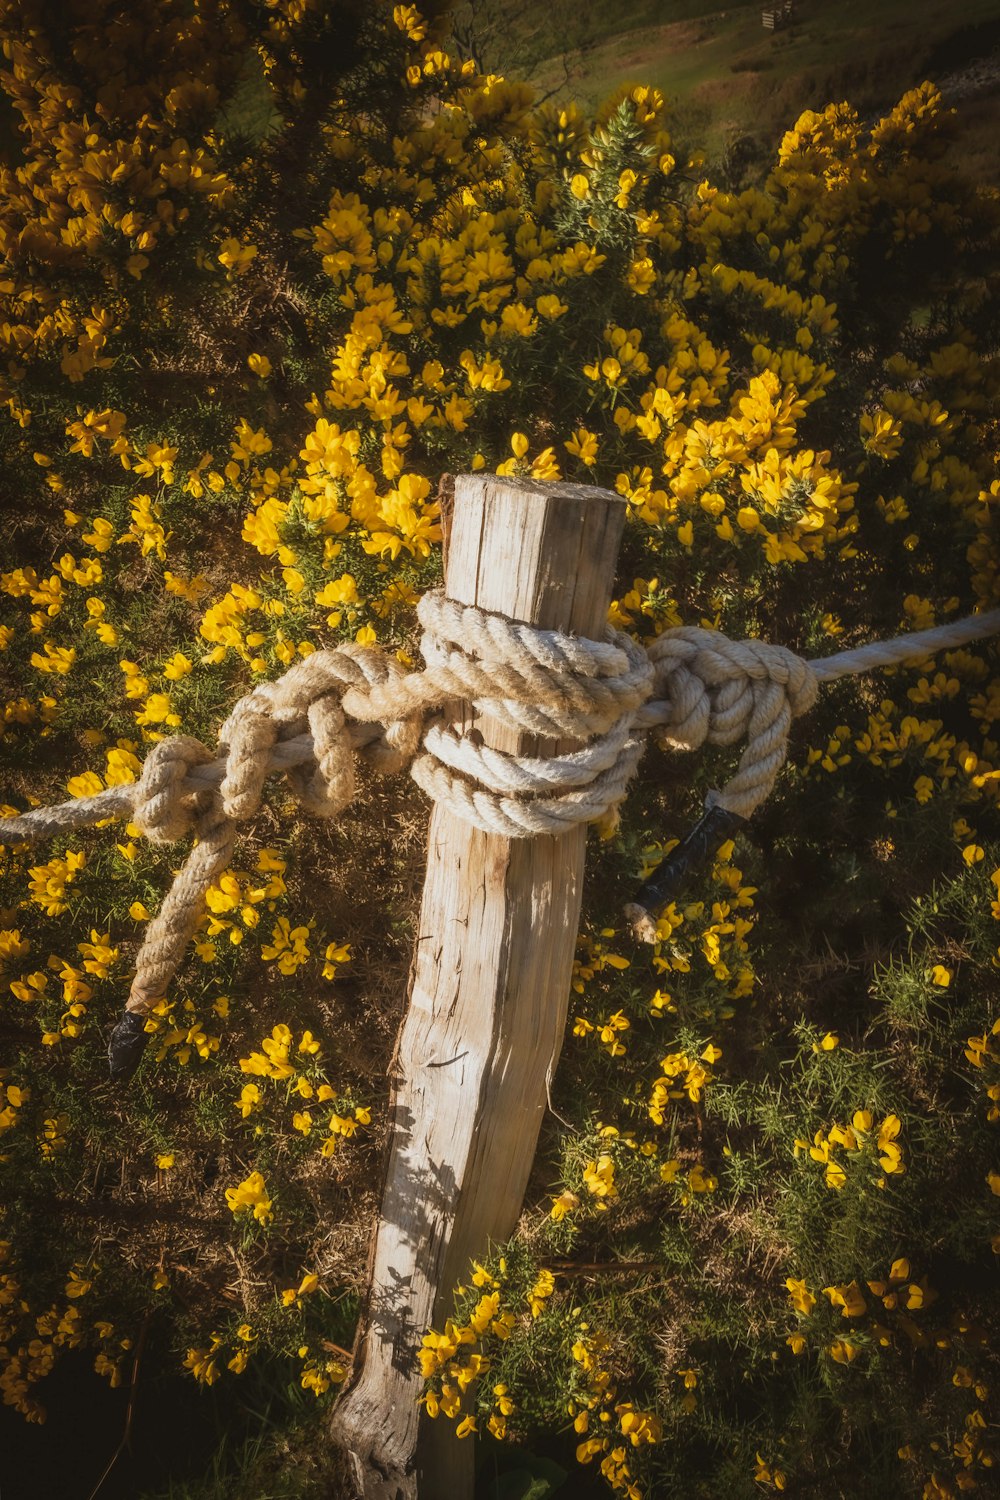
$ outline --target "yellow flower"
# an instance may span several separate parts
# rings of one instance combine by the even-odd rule
[[[787,1278],[785,1283],[795,1310],[806,1316],[815,1308],[817,1299],[808,1289],[804,1280],[799,1280],[792,1278]]]
[[[695,1193],[704,1193],[713,1192],[717,1186],[717,1178],[711,1173],[707,1171],[703,1165],[699,1163],[688,1173],[688,1189]]]
[[[393,10],[393,22],[411,41],[418,42],[423,40],[426,34],[426,23],[420,14],[416,6],[408,4],[396,4]]]
[[[780,1492],[785,1489],[787,1481],[784,1471],[777,1467],[772,1468],[759,1452],[755,1453],[756,1465],[753,1477],[756,1483],[772,1486]]]
[[[860,435],[867,451],[885,460],[891,460],[898,453],[903,441],[901,424],[891,416],[889,412],[879,408],[875,413],[865,413],[860,418]]]
[[[830,1345],[829,1352],[834,1361],[843,1364],[850,1364],[857,1356],[860,1349],[848,1340],[840,1339]]]
[[[327,945],[324,955],[325,960],[322,971],[323,978],[330,980],[335,979],[339,966],[350,962],[352,956],[350,944],[338,944],[334,942]]]
[[[104,784],[100,776],[92,771],[88,771],[69,779],[66,784],[67,791],[74,797],[87,797],[99,794],[104,788]]]
[[[236,1102],[236,1106],[240,1111],[244,1118],[246,1118],[261,1107],[261,1094],[259,1086],[253,1082],[243,1086],[240,1097]]]
[[[29,868],[29,889],[31,900],[40,906],[50,916],[60,915],[67,910],[66,889],[86,863],[86,854],[68,851],[64,858],[55,857],[43,865]]]
[[[180,680],[192,672],[192,663],[182,652],[178,651],[164,664],[163,674],[168,680],[175,681]]]
[[[905,1172],[905,1168],[902,1162],[902,1152],[895,1142],[901,1128],[901,1122],[896,1114],[891,1114],[885,1118],[880,1126],[877,1143],[880,1154],[879,1163],[883,1171],[888,1174]]]
[[[266,847],[259,850],[255,868],[259,873],[273,873],[282,874],[286,868],[286,861],[272,848]]]
[[[528,1295],[528,1299],[532,1318],[538,1318],[544,1310],[547,1301],[554,1291],[555,1284],[552,1272],[543,1269],[539,1273],[533,1286]]]
[[[300,1298],[316,1290],[319,1285],[319,1277],[314,1273],[306,1273],[297,1288],[291,1287],[284,1289],[281,1294],[282,1305],[287,1306],[297,1305]]]
[[[168,694],[164,693],[152,693],[146,698],[143,708],[136,713],[136,722],[141,725],[147,725],[164,723],[170,727],[180,726],[181,718],[174,710]]]
[[[54,646],[51,642],[45,641],[42,652],[33,652],[30,659],[31,663],[38,671],[48,674],[65,675],[70,671],[76,659],[76,649],[72,647],[65,648]]]
[[[600,1200],[617,1198],[618,1190],[614,1182],[614,1163],[611,1155],[603,1154],[596,1160],[588,1161],[584,1167],[583,1180],[589,1192]]]
[[[219,262],[230,272],[238,276],[244,274],[259,251],[255,245],[243,245],[236,239],[231,237],[224,240],[217,257]]]
[[[218,1348],[218,1344],[214,1343],[209,1349],[192,1348],[188,1350],[184,1360],[184,1364],[198,1382],[211,1386],[218,1379],[220,1374],[215,1356]]]
[[[867,1305],[855,1280],[848,1285],[834,1286],[824,1288],[824,1293],[829,1299],[833,1307],[840,1308],[842,1317],[861,1317],[867,1312]]]
[[[589,467],[597,462],[599,444],[597,435],[582,427],[576,430],[571,438],[564,442],[564,447],[584,464]]]
[[[827,1165],[824,1174],[824,1180],[827,1186],[835,1190],[841,1190],[846,1183],[846,1174],[840,1164],[831,1160]]]
[[[501,328],[506,332],[511,333],[524,337],[529,337],[537,331],[538,325],[538,319],[526,305],[520,302],[514,302],[505,306],[501,314]]]
[[[568,304],[562,301],[556,294],[548,293],[538,297],[535,304],[537,312],[546,319],[554,320],[568,312],[569,308]]]
[[[80,1275],[78,1269],[74,1268],[70,1271],[64,1294],[71,1299],[77,1299],[85,1296],[92,1286],[92,1280]]]
[[[225,1195],[227,1204],[234,1215],[238,1215],[248,1210],[252,1211],[253,1218],[260,1223],[266,1223],[272,1215],[272,1201],[267,1195],[264,1180],[261,1173],[255,1171],[236,1187],[226,1189]]]
[[[557,1222],[562,1220],[566,1215],[579,1206],[580,1201],[576,1194],[566,1188],[558,1197],[552,1199],[552,1206],[550,1212],[550,1217]]]

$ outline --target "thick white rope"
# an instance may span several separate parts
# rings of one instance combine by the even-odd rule
[[[964,617],[950,623],[919,632],[909,633],[881,642],[873,642],[861,647],[813,660],[810,664],[818,682],[831,681],[841,677],[928,658],[944,650],[956,649],[975,640],[983,639],[1000,632],[1000,608]]]
[[[646,648],[616,630],[603,643],[532,628],[429,593],[418,604],[425,670],[409,674],[381,650],[350,645],[314,653],[239,701],[220,731],[218,753],[189,736],[174,736],[153,745],[137,783],[0,821],[0,843],[30,843],[111,818],[129,816],[154,842],[171,842],[193,833],[197,842],[145,935],[127,1007],[138,1021],[162,998],[203,911],[205,892],[231,860],[237,824],[256,814],[267,775],[282,770],[302,808],[318,816],[335,817],[354,795],[354,754],[359,754],[384,775],[410,765],[412,776],[430,796],[479,829],[512,838],[562,833],[572,826],[615,816],[651,731],[662,745],[683,749],[748,740],[736,773],[709,803],[746,819],[767,796],[786,757],[790,721],[813,705],[821,682],[931,656],[1000,632],[1000,609],[809,662],[783,647],[751,640],[734,643],[719,632],[688,626],[666,631]],[[551,757],[505,755],[437,720],[423,720],[456,700],[472,701],[478,712],[533,734],[574,741],[580,748]]]

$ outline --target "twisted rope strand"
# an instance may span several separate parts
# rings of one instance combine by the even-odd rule
[[[1000,632],[1000,608],[968,616],[941,626],[900,636],[815,660],[810,663],[818,682],[833,681],[843,676],[863,673],[879,668],[922,659],[943,650],[956,649],[971,642]]]
[[[449,774],[447,767],[430,754],[418,755],[411,767],[411,777],[434,801],[443,803],[465,821],[487,833],[499,833],[510,839],[563,833],[580,823],[604,819],[615,810],[626,794],[627,786],[644,748],[644,740],[629,737],[613,765],[596,777],[585,787],[569,795],[520,798],[496,793]]]
[[[115,785],[91,796],[71,800],[65,803],[36,809],[0,821],[0,842],[7,845],[28,844],[52,839],[81,827],[91,826],[105,820],[113,820],[131,815],[134,801],[135,789],[133,784]]]
[[[163,998],[197,926],[209,887],[223,872],[231,860],[236,838],[236,827],[214,800],[196,824],[198,839],[170,888],[158,912],[147,928],[137,958],[136,969],[126,1006],[126,1013],[146,1017]]]
[[[553,791],[586,786],[618,760],[630,732],[627,719],[623,718],[608,732],[580,750],[548,758],[517,756],[475,743],[470,737],[457,735],[452,728],[436,724],[429,725],[424,737],[424,747],[434,759],[488,790],[516,796],[533,796],[544,786]]]

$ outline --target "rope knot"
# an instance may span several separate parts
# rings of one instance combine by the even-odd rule
[[[194,768],[212,761],[214,755],[195,737],[177,735],[156,742],[147,754],[139,781],[133,789],[134,797],[131,819],[151,842],[160,843],[177,841],[192,832],[204,807],[206,794],[185,789],[184,782]]]
[[[277,681],[260,685],[236,705],[219,735],[227,760],[220,792],[223,810],[234,822],[252,816],[258,808],[274,748],[281,742],[308,734],[313,742],[310,762],[287,770],[290,787],[305,811],[324,818],[335,817],[353,798],[355,787],[353,752],[357,749],[382,775],[397,771],[412,758],[419,742],[421,719],[413,712],[399,714],[398,685],[408,680],[397,660],[371,648],[348,644],[334,650],[317,651],[294,665]],[[385,722],[379,722],[371,715],[371,698],[381,692],[388,705]],[[348,726],[345,709],[348,699],[366,722]]]
[[[580,748],[545,756],[512,755],[483,744],[477,732],[461,735],[450,725],[432,722],[424,737],[424,749],[411,768],[412,776],[428,795],[480,829],[513,838],[564,832],[575,825],[612,817],[623,798],[644,746],[632,730],[633,716],[651,689],[654,674],[642,648],[627,636],[609,630],[609,640],[600,642],[542,630],[433,594],[422,598],[417,612],[425,631],[421,643],[429,677],[443,696],[470,700],[477,710],[512,728],[552,739],[569,740]]]
[[[386,774],[412,762],[412,776],[429,795],[477,826],[512,837],[532,836],[614,816],[643,750],[643,730],[654,729],[659,743],[678,749],[748,740],[736,776],[708,800],[747,818],[769,792],[785,756],[790,720],[813,705],[821,675],[792,651],[757,640],[731,641],[719,632],[689,626],[666,631],[647,648],[613,629],[602,642],[546,631],[447,598],[439,591],[424,595],[418,606],[425,671],[406,674],[393,656],[354,644],[312,653],[274,682],[259,685],[236,704],[219,735],[223,761],[202,794],[182,787],[189,772],[212,757],[198,741],[179,736],[154,747],[137,790],[135,820],[155,840],[175,839],[199,828],[212,803],[211,780],[220,780],[215,816],[233,824],[255,815],[269,770],[284,768],[294,794],[306,813],[329,818],[339,813],[355,794],[354,751]],[[571,750],[543,756],[514,756],[485,745],[475,730],[464,735],[440,719],[430,723],[417,756],[424,719],[458,699],[515,730],[573,744]]]
[[[673,748],[695,749],[705,742],[729,746],[746,737],[748,742],[736,774],[721,791],[711,795],[714,803],[747,818],[768,794],[786,755],[791,720],[812,706],[818,693],[818,678],[809,663],[787,648],[756,640],[732,641],[719,632],[697,627],[682,627],[664,632],[647,649],[655,670],[655,701],[648,702],[636,722],[654,729],[659,744]]]
[[[670,872],[643,887],[652,895],[663,894],[724,830],[749,817],[769,793],[786,756],[790,723],[814,703],[819,683],[933,655],[1000,632],[1000,609],[809,662],[782,647],[751,640],[733,642],[717,631],[684,627],[666,631],[646,648],[612,629],[601,642],[533,628],[435,594],[425,595],[418,606],[426,670],[406,675],[393,657],[354,645],[312,653],[275,682],[259,685],[236,705],[220,732],[221,760],[191,736],[175,736],[152,745],[138,783],[0,820],[0,842],[29,842],[112,817],[128,815],[153,842],[174,841],[191,832],[196,841],[143,939],[126,1015],[113,1034],[109,1054],[114,1077],[133,1070],[145,1041],[144,1018],[165,990],[197,925],[208,888],[233,857],[237,822],[256,812],[268,771],[284,769],[304,810],[330,818],[350,800],[354,787],[353,752],[361,753],[381,772],[396,771],[412,760],[411,774],[425,792],[480,828],[518,839],[616,815],[650,728],[661,742],[678,749],[748,740],[735,777],[706,799],[707,812],[680,846]],[[545,757],[507,755],[482,743],[474,731],[461,737],[442,717],[427,727],[423,753],[415,757],[425,716],[458,698],[515,729],[579,747]]]

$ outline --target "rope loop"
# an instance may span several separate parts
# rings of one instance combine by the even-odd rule
[[[482,745],[477,738],[433,723],[425,733],[423,751],[411,768],[412,776],[427,794],[482,830],[514,838],[562,832],[580,823],[614,819],[645,745],[633,731],[633,720],[653,684],[654,670],[643,648],[628,635],[609,629],[607,642],[596,642],[538,630],[476,610],[426,596],[421,605],[423,624],[443,628],[444,640],[427,629],[421,647],[426,660],[448,680],[464,682],[477,710],[513,727],[556,739],[571,739],[579,748],[546,756],[513,755]],[[477,696],[475,686],[487,673],[487,692],[513,656],[518,682],[504,675],[503,690],[519,696]]]
[[[748,739],[738,771],[722,790],[712,794],[714,803],[747,818],[769,793],[785,758],[790,721],[808,710],[816,700],[819,684],[810,663],[784,647],[756,640],[731,641],[720,632],[694,626],[667,630],[648,646],[648,657],[654,668],[654,694],[637,715],[637,725],[651,729],[662,748],[693,750],[705,743],[729,745]]]
[[[214,755],[194,737],[178,735],[160,740],[153,745],[145,760],[140,778],[135,787],[131,818],[145,836],[155,843],[175,842],[192,832],[202,807],[197,803],[205,794],[192,791],[184,784],[193,769],[212,760]]]

